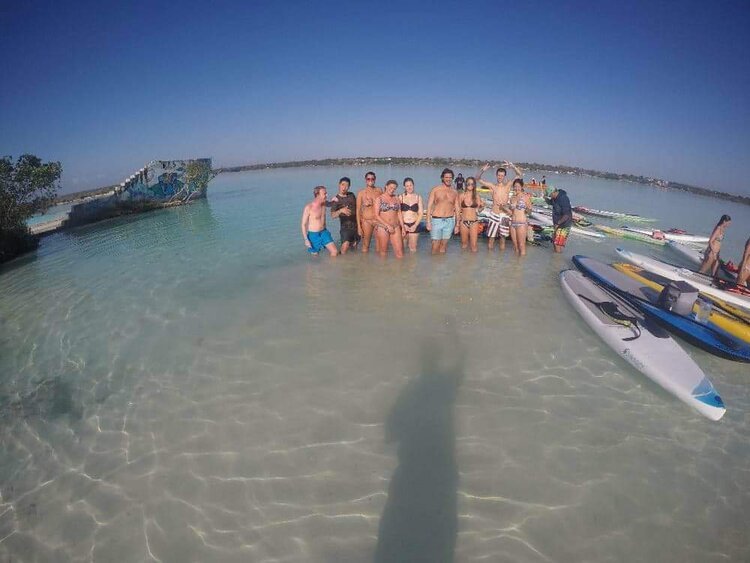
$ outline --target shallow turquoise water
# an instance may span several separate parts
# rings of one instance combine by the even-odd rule
[[[334,190],[337,178],[348,173],[360,187],[365,169],[308,168],[221,175],[212,183],[207,201],[90,226],[45,238],[37,254],[5,268],[0,276],[0,397],[2,401],[0,554],[11,560],[180,561],[355,561],[413,559],[420,553],[438,561],[454,548],[456,561],[717,560],[748,558],[747,512],[750,508],[748,368],[688,348],[727,402],[728,413],[720,423],[710,423],[650,383],[608,351],[568,306],[558,289],[557,273],[575,252],[612,260],[617,245],[674,259],[667,251],[625,241],[572,238],[564,256],[552,256],[549,249],[532,248],[524,261],[510,254],[462,254],[454,242],[445,257],[430,257],[423,237],[419,254],[400,261],[356,254],[333,260],[306,256],[299,231],[299,210],[319,182]],[[657,225],[707,233],[723,212],[735,217],[721,254],[736,258],[748,234],[750,207],[642,186],[591,179],[550,176],[578,203],[658,218]],[[424,196],[437,179],[439,169],[376,169],[379,181],[412,175]]]

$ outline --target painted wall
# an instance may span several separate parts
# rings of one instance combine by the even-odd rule
[[[152,161],[125,180],[110,193],[84,202],[73,205],[67,219],[62,222],[61,227],[81,225],[116,216],[160,207],[183,204],[193,200],[205,197],[208,183],[213,176],[211,158],[164,161]]]

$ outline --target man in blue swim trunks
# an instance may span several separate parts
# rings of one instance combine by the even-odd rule
[[[445,253],[447,249],[447,245],[451,235],[459,233],[459,227],[457,219],[460,211],[458,193],[452,186],[454,175],[452,170],[445,168],[441,175],[442,184],[433,188],[430,193],[428,198],[426,229],[431,232],[432,246],[432,254]]]
[[[338,251],[330,233],[326,228],[326,210],[327,192],[325,186],[318,186],[313,189],[314,199],[304,207],[301,223],[301,228],[304,241],[309,253],[317,255],[324,248],[328,251],[331,256],[338,256]]]

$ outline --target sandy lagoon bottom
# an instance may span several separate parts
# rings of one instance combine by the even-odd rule
[[[423,251],[400,262],[358,255],[335,260],[306,258],[300,248],[274,259],[257,249],[240,250],[221,225],[232,223],[232,206],[220,200],[48,239],[36,260],[2,274],[0,368],[2,373],[0,561],[569,561],[722,561],[747,559],[750,504],[748,368],[689,349],[724,397],[729,412],[720,423],[711,423],[640,376],[606,348],[575,314],[560,293],[557,276],[574,251],[611,259],[614,244],[572,239],[569,255],[552,256],[549,249],[532,248],[524,261],[507,254],[463,254],[452,244],[447,256],[433,258]],[[205,230],[206,208],[218,226]],[[179,227],[184,234],[178,241],[166,235]]]

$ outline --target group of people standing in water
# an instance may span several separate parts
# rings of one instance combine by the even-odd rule
[[[453,188],[454,172],[446,167],[441,174],[441,183],[431,189],[426,206],[421,195],[415,192],[414,180],[408,177],[403,180],[403,192],[397,195],[398,181],[388,180],[383,190],[376,186],[376,176],[374,172],[365,173],[365,186],[355,195],[350,191],[351,181],[347,176],[339,180],[338,193],[329,200],[326,188],[320,185],[313,189],[314,198],[303,210],[301,225],[303,240],[309,252],[315,254],[325,249],[334,257],[340,252],[326,226],[326,207],[330,208],[332,218],[340,219],[341,254],[360,246],[362,252],[368,252],[374,237],[376,252],[385,257],[390,247],[397,258],[403,257],[405,247],[416,253],[419,234],[423,229],[430,233],[432,254],[441,254],[447,252],[447,245],[452,235],[460,234],[462,248],[477,252],[480,229],[480,215],[486,204],[477,191],[478,184],[488,189],[491,197],[486,230],[489,250],[494,250],[498,238],[500,250],[505,250],[506,237],[510,236],[516,255],[526,255],[526,242],[533,239],[533,232],[528,223],[528,216],[532,209],[532,197],[524,185],[522,170],[510,162],[505,162],[496,171],[497,184],[480,179],[490,167],[489,163],[484,165],[475,177],[461,178],[463,190]],[[564,190],[550,189],[547,194],[553,204],[554,240],[555,252],[562,252],[572,223],[572,211]],[[506,180],[507,168],[512,168],[517,176],[512,181]],[[544,185],[537,185],[531,189],[545,189]],[[423,215],[426,220],[422,228]]]

